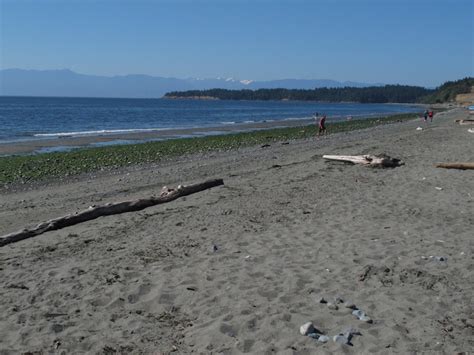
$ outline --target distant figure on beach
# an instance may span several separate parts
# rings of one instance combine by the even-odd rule
[[[429,110],[425,110],[423,115],[424,121],[425,122],[427,122],[429,112],[427,111]]]
[[[433,116],[434,114],[432,110],[431,109],[428,113],[429,119],[430,117],[430,122],[434,121],[433,120]]]
[[[319,126],[318,135],[319,137],[321,134],[325,135],[326,133],[326,128],[325,124],[326,120],[326,115],[324,115],[320,118],[319,122]]]

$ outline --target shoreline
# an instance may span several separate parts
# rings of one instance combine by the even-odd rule
[[[294,119],[270,120],[256,122],[248,122],[227,124],[205,127],[149,129],[137,130],[136,132],[132,132],[85,134],[80,134],[74,135],[72,131],[70,135],[57,133],[57,137],[40,137],[24,138],[20,140],[0,141],[0,157],[16,155],[26,155],[56,152],[65,152],[77,149],[88,148],[93,148],[116,145],[129,145],[174,139],[222,135],[263,130],[269,130],[277,128],[287,128],[308,126],[315,123],[313,118],[298,118]],[[353,121],[377,118],[383,119],[394,116],[411,114],[415,116],[417,112],[411,113],[400,113],[380,114],[376,113],[369,115],[351,116]],[[347,122],[346,116],[336,116],[331,116],[328,124],[334,123]]]
[[[261,145],[266,146],[279,142],[287,144],[291,141],[297,141],[316,137],[317,129],[315,124],[301,126],[301,122],[293,122],[296,126],[281,128],[275,125],[273,128],[238,132],[230,131],[226,134],[222,134],[152,141],[141,143],[78,148],[67,151],[52,152],[43,154],[15,155],[0,157],[0,183],[27,182],[53,177],[62,178],[79,174],[136,165],[151,163],[157,163],[165,160],[197,153],[228,151],[241,148]],[[354,131],[402,122],[409,121],[416,119],[412,113],[382,117],[378,117],[329,123],[327,126],[329,134],[325,138],[344,132]],[[26,145],[27,149],[35,146]],[[270,124],[279,125],[276,121]]]
[[[127,141],[127,144],[138,144],[153,141],[184,138],[199,137],[207,135],[211,135],[235,133],[266,129],[301,126],[310,124],[313,120],[309,119],[297,119],[293,120],[284,120],[250,123],[234,124],[206,127],[171,129],[162,129],[150,131],[123,133],[115,133],[99,135],[83,135],[52,138],[45,138],[17,141],[5,143],[0,142],[0,156],[5,156],[19,154],[31,154],[43,150],[48,153],[48,148],[61,147],[81,148],[96,147],[117,141]]]

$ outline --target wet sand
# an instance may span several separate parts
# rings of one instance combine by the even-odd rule
[[[112,144],[128,144],[139,143],[147,141],[186,137],[196,137],[206,135],[224,134],[247,131],[262,129],[267,129],[281,127],[293,127],[312,124],[313,120],[304,119],[300,120],[270,121],[255,123],[241,124],[213,127],[196,128],[161,130],[143,132],[82,136],[66,136],[58,138],[29,140],[4,143],[0,143],[0,155],[29,154],[36,152],[40,152],[60,151],[75,148],[98,146]]]
[[[224,178],[225,185],[142,211],[101,218],[0,248],[0,347],[2,354],[33,353],[111,353],[284,354],[457,353],[474,349],[472,299],[474,284],[473,244],[474,206],[473,171],[435,169],[435,162],[474,161],[474,135],[452,121],[469,115],[463,108],[436,115],[433,123],[425,125],[417,120],[315,139],[252,147],[230,152],[216,152],[183,157],[167,162],[87,175],[69,181],[2,189],[0,201],[0,235],[90,206],[159,194],[161,187],[199,182],[211,178]],[[392,169],[376,169],[322,160],[322,154],[368,154],[384,153],[403,160],[406,165]],[[320,330],[331,337],[352,326],[362,334],[353,337],[351,346],[330,342],[323,344],[299,334],[300,325],[311,321]],[[331,301],[337,296],[351,301],[373,319],[373,323],[360,322],[342,303],[337,311],[319,302],[321,296]]]

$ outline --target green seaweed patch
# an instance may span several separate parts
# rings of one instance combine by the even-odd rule
[[[108,169],[114,169],[134,165],[158,162],[178,156],[215,151],[227,151],[255,145],[314,137],[317,134],[315,124],[306,126],[272,129],[204,137],[174,139],[155,142],[80,149],[67,152],[58,152],[33,155],[0,157],[0,182],[5,184],[16,183],[25,183],[47,179],[64,177]],[[410,120],[415,118],[416,114],[411,113],[382,117],[331,123],[327,125],[329,134],[363,129],[379,125]]]

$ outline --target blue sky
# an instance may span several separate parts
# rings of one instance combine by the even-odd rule
[[[0,68],[51,69],[71,69],[80,73],[102,75],[118,75],[134,73],[171,77],[232,77],[240,79],[266,80],[288,78],[349,80],[373,83],[396,83],[435,86],[445,81],[474,75],[473,0],[323,0],[319,1],[239,0],[177,0],[171,1],[131,0],[1,0],[1,43]]]

